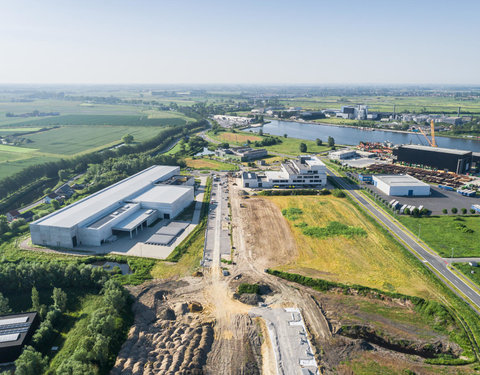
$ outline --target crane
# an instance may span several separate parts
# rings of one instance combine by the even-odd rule
[[[418,129],[426,139],[430,146],[433,147],[438,147],[436,143],[435,134],[434,122],[432,118],[430,125],[431,133],[431,141],[429,138],[426,133],[425,133],[421,127],[418,127]]]

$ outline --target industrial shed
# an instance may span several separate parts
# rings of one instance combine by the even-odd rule
[[[106,242],[113,241],[120,232],[129,233],[131,237],[139,231],[159,218],[172,219],[193,202],[194,198],[194,187],[178,184],[179,167],[167,166],[153,166],[138,173],[36,221],[29,225],[33,244],[66,248],[73,248],[80,245],[99,246]]]
[[[458,174],[464,174],[470,170],[472,163],[472,152],[470,151],[443,148],[418,145],[401,145],[393,150],[393,155],[397,157],[397,161],[410,164],[421,165],[457,173]]]
[[[28,313],[1,315],[0,318],[0,363],[7,363],[15,361],[19,356],[24,346],[30,342],[32,336],[39,324],[38,314],[35,312],[30,312]]]
[[[409,175],[373,175],[373,184],[384,193],[391,196],[430,196],[430,185],[427,184]]]

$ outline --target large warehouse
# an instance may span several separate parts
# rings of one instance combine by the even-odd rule
[[[149,225],[159,218],[172,219],[182,211],[194,201],[194,186],[180,185],[181,179],[177,178],[181,168],[170,166],[153,166],[138,173],[36,221],[30,224],[31,239],[34,244],[67,248],[73,248],[80,245],[97,246],[115,239],[115,235],[121,233],[128,233],[131,237],[140,229]]]
[[[390,196],[430,196],[430,185],[419,180],[409,175],[373,175],[373,182],[376,187],[384,193]]]
[[[393,150],[393,155],[397,156],[397,161],[413,164],[427,166],[460,174],[464,174],[470,170],[472,162],[472,152],[470,151],[442,148],[419,145],[401,145]]]

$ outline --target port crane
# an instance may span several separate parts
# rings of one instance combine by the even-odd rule
[[[436,143],[435,134],[434,122],[432,118],[430,125],[431,131],[431,139],[430,139],[420,126],[418,129],[421,133],[424,136],[431,147],[438,147]]]

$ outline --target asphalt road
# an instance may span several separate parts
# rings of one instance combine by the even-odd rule
[[[373,204],[362,195],[350,184],[340,177],[336,176],[333,171],[327,168],[330,176],[341,186],[358,202],[390,231],[403,242],[408,245],[406,248],[421,261],[430,265],[435,271],[446,279],[449,283],[440,278],[446,285],[462,298],[465,299],[461,294],[467,297],[470,304],[479,312],[480,310],[480,294],[472,288],[446,267],[448,263],[433,251],[426,246],[418,242],[416,238],[410,234],[397,222],[387,214]],[[451,283],[454,287],[452,289]]]
[[[210,208],[208,216],[207,228],[205,241],[203,265],[207,267],[214,265],[220,266],[221,256],[230,254],[231,248],[230,244],[229,229],[228,188],[226,175],[218,172],[217,174],[221,181],[212,181],[212,188]]]

